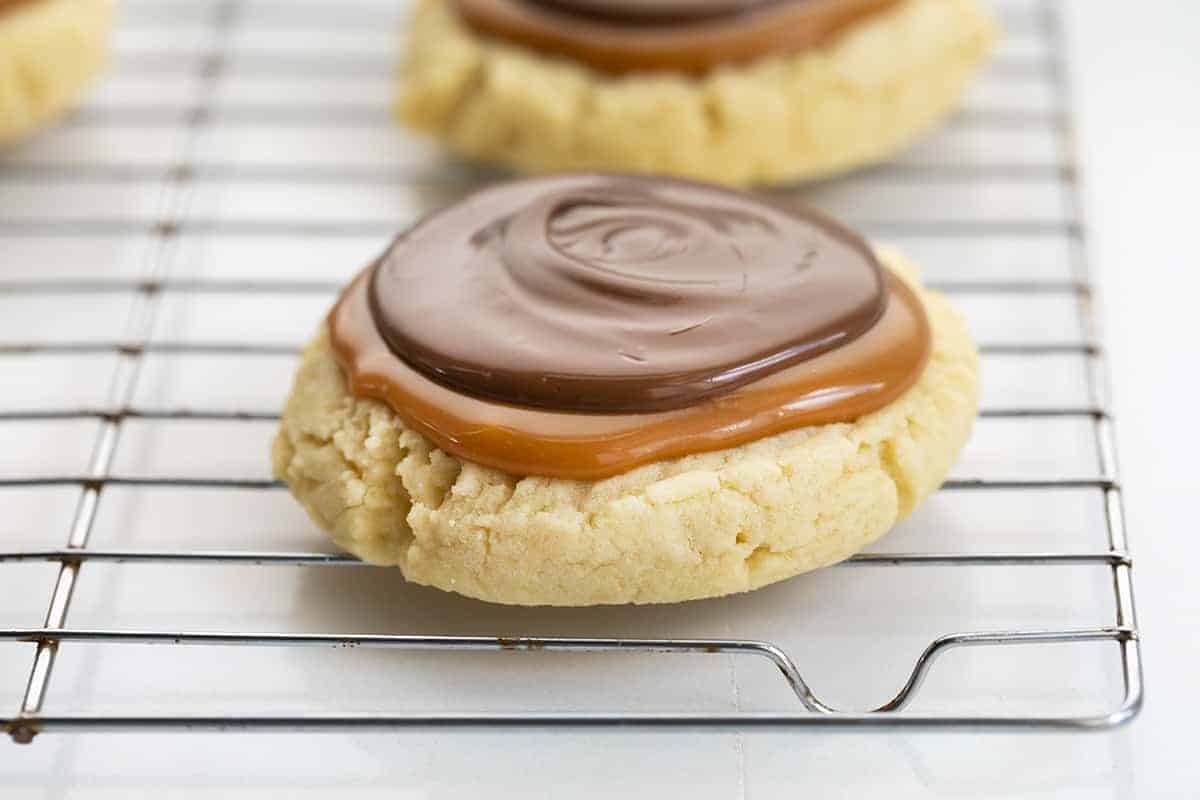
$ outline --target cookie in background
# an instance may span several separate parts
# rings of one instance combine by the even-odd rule
[[[996,25],[976,0],[474,0],[420,0],[412,18],[397,100],[398,117],[414,128],[430,133],[462,157],[524,171],[607,170],[663,173],[733,184],[774,184],[816,179],[888,159],[932,128],[956,108],[992,48]]]
[[[85,88],[107,61],[113,0],[0,0],[0,145],[22,138],[73,107],[79,100]]]

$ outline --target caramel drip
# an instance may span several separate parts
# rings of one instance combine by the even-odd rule
[[[891,301],[879,322],[855,341],[717,398],[687,408],[647,414],[597,414],[553,412],[477,399],[432,381],[395,356],[379,334],[368,303],[368,269],[349,286],[329,315],[328,324],[335,356],[347,376],[351,393],[385,402],[411,428],[455,456],[517,475],[534,475],[583,480],[599,480],[654,461],[735,446],[801,426],[852,421],[895,400],[914,383],[924,368],[930,349],[930,329],[919,297],[898,278],[887,276]]]

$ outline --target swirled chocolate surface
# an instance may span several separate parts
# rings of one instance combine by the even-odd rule
[[[899,0],[644,0],[451,0],[462,20],[484,35],[496,36],[543,52],[567,56],[605,71],[668,70],[702,73],[722,64],[746,62],[774,52],[792,52],[815,46],[861,17],[892,4]]]
[[[888,304],[884,276],[870,248],[851,231],[799,204],[676,179],[584,174],[517,181],[486,189],[424,220],[399,237],[373,270],[368,295],[377,330],[394,354],[423,375],[458,392],[491,401],[563,412],[644,413],[694,406],[855,340],[877,323]]]

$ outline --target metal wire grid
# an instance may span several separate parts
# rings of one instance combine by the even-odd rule
[[[337,286],[325,281],[201,280],[172,278],[169,257],[155,257],[147,275],[129,280],[0,280],[0,293],[132,291],[135,300],[125,336],[117,341],[38,342],[0,341],[0,353],[16,357],[48,353],[101,353],[114,355],[116,365],[107,399],[101,406],[0,412],[0,420],[11,422],[68,419],[96,419],[99,429],[84,473],[0,478],[0,487],[65,485],[81,488],[64,548],[0,552],[0,564],[39,560],[60,565],[42,627],[0,630],[0,640],[32,642],[37,646],[20,709],[3,724],[15,742],[28,743],[41,731],[242,729],[259,730],[504,726],[788,727],[855,726],[1049,728],[1097,729],[1115,726],[1137,714],[1142,698],[1141,664],[1122,504],[1105,383],[1104,358],[1091,309],[1094,295],[1081,254],[1083,232],[1074,208],[1065,223],[1049,227],[1072,238],[1073,279],[1065,283],[1029,281],[942,283],[940,289],[1003,293],[1072,292],[1081,306],[1087,341],[1078,345],[1037,342],[983,345],[984,352],[1047,355],[1066,352],[1086,357],[1090,403],[1084,407],[984,409],[984,417],[1070,417],[1091,420],[1099,469],[1097,476],[951,481],[947,491],[1090,489],[1102,495],[1106,522],[1106,548],[1097,552],[860,554],[846,566],[1089,564],[1112,572],[1114,624],[1097,628],[953,633],[934,639],[918,657],[906,682],[892,699],[868,713],[834,709],[810,690],[792,658],[773,642],[725,639],[513,638],[485,636],[209,633],[178,631],[81,630],[67,627],[70,600],[87,562],[242,564],[267,566],[356,567],[356,559],[324,553],[97,549],[88,547],[100,500],[107,487],[132,486],[275,490],[272,481],[119,475],[112,470],[124,422],[134,419],[271,420],[275,415],[251,411],[138,408],[134,404],[139,372],[147,353],[291,354],[295,347],[261,343],[168,343],[151,339],[156,317],[165,294],[214,291],[254,294],[328,292]],[[182,715],[42,714],[60,646],[96,643],[208,646],[305,647],[347,646],[428,651],[559,651],[597,653],[714,653],[767,659],[777,667],[799,702],[798,708],[774,712],[342,713],[311,712],[282,715]],[[353,224],[300,222],[267,224],[252,220],[213,222],[191,217],[187,200],[194,183],[234,172],[241,178],[281,177],[301,183],[331,179],[390,183],[413,178],[387,171],[243,165],[235,168],[200,161],[195,154],[197,134],[224,116],[251,115],[263,121],[288,125],[323,124],[321,108],[220,108],[210,101],[229,56],[228,39],[246,5],[245,0],[219,0],[211,4],[135,5],[151,29],[184,13],[204,15],[215,45],[201,53],[159,53],[118,59],[119,69],[183,68],[194,72],[200,86],[195,104],[173,109],[145,106],[82,111],[73,125],[102,124],[105,114],[144,121],[183,120],[189,137],[181,160],[166,167],[122,164],[44,164],[0,170],[0,176],[27,173],[51,183],[61,176],[119,182],[149,177],[162,180],[167,191],[161,217],[143,224],[102,220],[0,220],[0,235],[21,236],[33,233],[68,236],[115,229],[147,229],[165,252],[181,232],[194,230],[251,231],[260,229],[338,235],[357,230]],[[900,714],[917,693],[935,658],[953,648],[1089,641],[1117,642],[1124,696],[1111,712],[1087,716],[1028,716]],[[1059,60],[1060,34],[1054,0],[1035,1],[1038,36],[1045,36],[1052,56],[1046,63],[1002,62],[996,69],[1018,75],[1048,70],[1056,92],[1055,107],[1045,115],[1066,143],[1070,121],[1063,109],[1067,89]],[[1074,205],[1074,163],[1042,168],[1017,165],[941,167],[937,174],[970,182],[988,176],[1049,175],[1069,185]],[[350,76],[380,68],[369,58],[322,60],[320,69]],[[1020,231],[1044,232],[1045,224],[1012,222],[967,226],[988,237]],[[312,62],[276,56],[247,61],[262,70],[291,70]],[[388,124],[385,112],[375,108],[349,109],[346,113]],[[920,227],[920,233],[962,232],[963,224],[933,223]],[[321,26],[345,24],[343,17],[322,10]],[[1005,124],[1021,124],[1020,114],[997,112]],[[291,10],[271,17],[282,25],[295,18]]]

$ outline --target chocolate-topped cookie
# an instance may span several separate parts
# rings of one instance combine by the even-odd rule
[[[272,452],[276,473],[341,545],[369,561],[398,565],[408,579],[498,602],[564,604],[673,601],[742,591],[846,557],[881,534],[939,484],[970,429],[975,407],[975,352],[960,320],[939,297],[920,288],[899,256],[879,256],[848,228],[801,205],[688,181],[582,173],[518,181],[486,188],[410,227],[347,287],[306,352]]]

